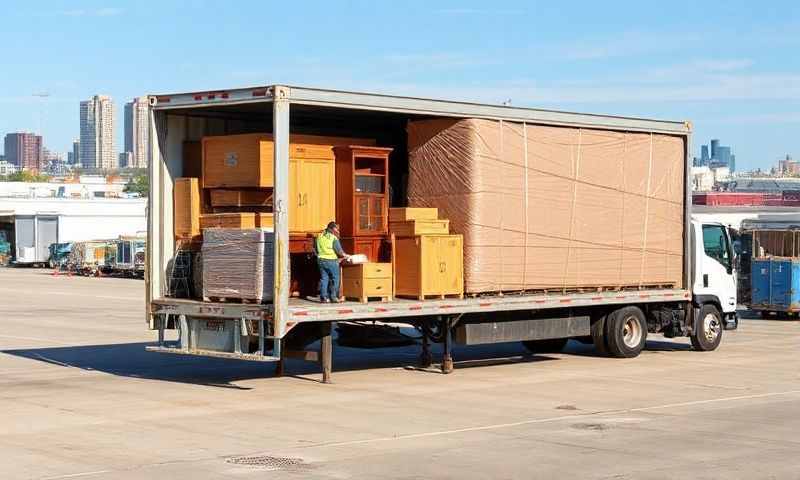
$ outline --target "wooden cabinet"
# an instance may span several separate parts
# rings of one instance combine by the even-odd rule
[[[351,145],[334,147],[336,159],[336,213],[342,237],[382,236],[388,233],[389,184],[388,179],[390,148]]]
[[[335,185],[335,166],[332,159],[318,158],[290,157],[290,174],[289,197],[289,232],[321,232],[329,222],[335,219],[336,208]]]
[[[176,178],[174,185],[173,197],[174,203],[174,234],[175,238],[186,239],[190,240],[199,237],[201,230],[200,224],[201,206],[199,182],[199,178]]]
[[[345,298],[354,298],[366,303],[369,297],[379,297],[383,300],[391,300],[392,296],[392,263],[366,263],[364,264],[343,266],[342,283],[342,293]]]
[[[396,238],[395,277],[395,296],[408,296],[420,299],[432,296],[443,297],[451,295],[463,296],[463,239],[461,235],[425,235],[409,238]]]

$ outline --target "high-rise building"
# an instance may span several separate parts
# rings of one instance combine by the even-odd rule
[[[709,145],[701,145],[701,158],[694,157],[694,166],[707,166],[713,168],[717,168],[724,167],[729,168],[730,172],[735,172],[735,155],[732,154],[731,147],[720,145],[720,139],[712,139]]]
[[[120,152],[118,158],[118,164],[120,168],[132,168],[133,156],[132,152],[124,151],[126,152]]]
[[[147,97],[139,97],[130,102],[125,104],[124,114],[125,142],[125,147],[124,151],[132,153],[132,161],[126,166],[130,168],[146,168],[149,136],[149,105]]]
[[[107,169],[116,167],[118,158],[114,150],[114,110],[112,98],[104,95],[95,95],[89,100],[80,102],[80,149],[79,158],[81,165],[85,168],[100,168]]]
[[[77,139],[73,141],[72,146],[72,160],[68,163],[75,165],[81,164],[80,163],[80,143],[79,139]]]
[[[32,133],[20,132],[6,134],[4,141],[5,155],[8,162],[14,165],[19,169],[38,170],[42,168],[42,137]]]
[[[719,145],[719,140],[717,139],[712,139],[710,142],[710,158],[713,160],[718,158],[717,152]]]

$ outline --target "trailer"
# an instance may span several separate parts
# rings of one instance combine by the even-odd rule
[[[145,237],[139,236],[121,236],[115,242],[114,258],[111,267],[113,272],[135,277],[143,277],[145,268]]]
[[[149,327],[158,331],[158,346],[146,347],[151,352],[277,362],[281,372],[284,358],[299,358],[321,362],[324,383],[330,380],[332,364],[332,331],[336,322],[367,321],[408,324],[422,332],[420,364],[431,365],[430,342],[443,343],[441,367],[446,374],[453,370],[452,343],[465,345],[521,341],[533,352],[557,351],[570,337],[594,344],[600,352],[619,357],[635,357],[643,349],[648,333],[659,333],[669,337],[689,336],[696,350],[713,350],[720,344],[723,327],[736,325],[736,285],[731,237],[725,225],[691,221],[690,162],[691,125],[687,122],[663,121],[318,89],[277,85],[150,96],[150,176],[146,284],[146,316]],[[399,158],[407,158],[409,122],[464,119],[505,123],[525,135],[529,126],[572,130],[576,138],[606,132],[631,134],[651,145],[656,138],[680,143],[677,189],[677,229],[657,233],[677,241],[679,262],[673,266],[675,279],[668,284],[649,283],[528,289],[512,292],[492,292],[431,300],[396,299],[372,303],[347,302],[327,304],[290,296],[289,213],[290,164],[289,157],[290,134],[376,138],[378,146],[392,147]],[[267,131],[273,140],[274,274],[272,304],[237,304],[168,297],[171,269],[178,253],[172,234],[175,220],[172,201],[175,179],[199,168],[186,159],[185,147],[207,136],[238,134]],[[405,206],[408,199],[403,183],[392,184],[392,206]],[[649,204],[650,191],[658,187],[647,180],[632,178],[643,188],[638,204]],[[408,178],[408,162],[392,164],[394,178]],[[644,270],[649,267],[643,255],[625,268]],[[164,334],[171,329],[178,329],[179,341],[167,342]],[[644,176],[651,179],[657,168],[651,157]],[[319,351],[308,351],[306,345],[321,339]],[[531,152],[547,160],[547,152]]]
[[[745,243],[743,250],[742,267],[751,292],[751,296],[745,300],[750,309],[758,312],[765,317],[776,315],[797,315],[800,311],[800,218],[791,217],[777,218],[768,216],[761,219],[749,219],[742,222],[742,237]]]

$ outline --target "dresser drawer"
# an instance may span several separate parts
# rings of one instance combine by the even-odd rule
[[[373,262],[343,267],[343,279],[391,279],[392,275],[392,267],[391,263],[373,263]]]
[[[348,298],[356,298],[365,300],[368,297],[392,297],[392,282],[391,278],[375,279],[377,278],[364,279],[347,278],[343,280],[342,286],[344,296]]]

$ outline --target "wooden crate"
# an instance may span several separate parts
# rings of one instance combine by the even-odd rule
[[[263,206],[267,207],[272,206],[272,191],[263,189],[255,190],[240,190],[218,189],[210,189],[210,202],[213,207],[226,207]]]
[[[353,298],[365,303],[372,297],[378,297],[382,300],[391,300],[393,294],[392,289],[392,263],[366,263],[357,265],[347,265],[343,266],[342,282],[342,290],[344,298]]]
[[[394,264],[395,286],[394,295],[412,297],[422,300],[431,297],[443,298],[447,296],[456,296],[463,299],[463,239],[461,235],[425,235],[413,237],[396,239]]]
[[[176,238],[193,239],[200,236],[201,231],[200,218],[201,206],[199,180],[198,178],[188,178],[182,177],[175,180],[173,192],[174,202],[174,235]]]
[[[236,213],[225,213],[203,214],[200,218],[200,229],[215,228],[253,229],[256,228],[266,228],[274,226],[274,219],[272,213],[263,213],[240,212]]]
[[[405,207],[401,208],[389,208],[389,222],[403,222],[413,220],[438,220],[438,208],[410,208]]]
[[[423,235],[445,235],[449,234],[449,220],[410,220],[399,222],[390,222],[389,225],[390,232],[395,234],[398,237],[407,237]]]

